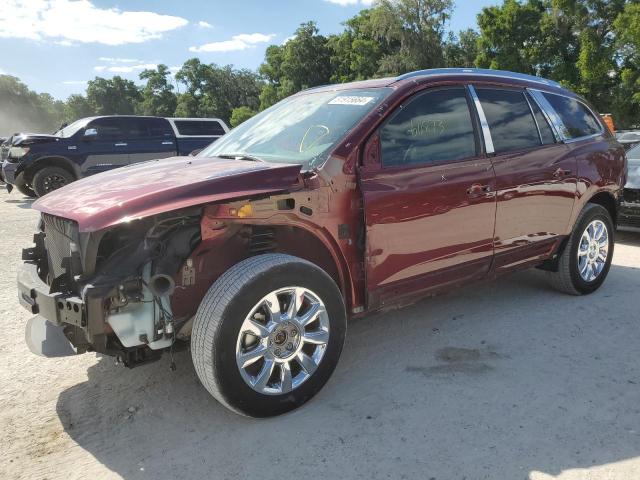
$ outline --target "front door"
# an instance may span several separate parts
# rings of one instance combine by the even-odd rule
[[[380,128],[370,142],[379,142],[378,163],[365,163],[360,170],[360,179],[364,200],[366,227],[366,272],[370,309],[401,301],[401,297],[442,285],[481,277],[487,274],[492,261],[495,212],[495,179],[491,161],[481,155],[480,141],[467,91],[462,86],[433,89],[417,94],[400,106]]]

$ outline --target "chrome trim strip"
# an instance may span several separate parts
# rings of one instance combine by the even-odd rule
[[[544,96],[542,91],[527,88],[527,89],[540,108],[543,113],[547,118],[556,136],[560,141],[564,141],[569,138],[568,132],[561,119],[551,105]]]
[[[540,142],[540,145],[544,145],[540,128],[539,124],[534,111],[528,96],[525,91],[524,97],[529,107],[530,111],[531,114],[534,120],[538,134]]]
[[[495,152],[490,130],[485,114],[478,96],[473,86],[471,85],[467,85],[470,94],[474,102],[477,111],[481,126],[484,139],[485,146],[485,150],[486,154],[494,154]]]

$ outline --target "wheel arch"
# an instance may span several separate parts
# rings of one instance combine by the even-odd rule
[[[600,191],[596,193],[587,199],[583,206],[583,210],[588,204],[597,204],[601,206],[607,210],[611,216],[613,221],[614,227],[617,226],[618,208],[618,203],[615,197],[612,192],[604,190],[606,191]]]
[[[46,156],[48,157],[43,157],[36,160],[24,168],[24,177],[26,182],[30,184],[33,180],[35,173],[43,168],[50,166],[54,166],[62,168],[68,171],[76,180],[80,177],[77,168],[73,162],[67,158],[62,156]]]

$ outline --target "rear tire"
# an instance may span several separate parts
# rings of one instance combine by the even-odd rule
[[[32,186],[37,196],[41,197],[74,181],[75,177],[68,171],[62,167],[52,166],[45,166],[36,172],[33,178]]]
[[[283,254],[265,254],[243,260],[223,274],[210,288],[199,307],[194,320],[191,342],[192,357],[197,375],[204,386],[217,401],[237,413],[254,417],[268,417],[284,413],[302,405],[316,394],[328,380],[335,368],[342,350],[346,331],[346,316],[344,303],[339,289],[331,277],[317,266],[303,259]]]
[[[562,292],[573,295],[579,295],[590,294],[599,288],[606,278],[611,264],[614,248],[614,237],[615,231],[610,214],[604,207],[596,204],[587,204],[579,216],[573,230],[563,251],[558,258],[558,269],[554,272],[547,272],[550,283],[554,288]]]

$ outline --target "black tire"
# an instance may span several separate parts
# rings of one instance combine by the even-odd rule
[[[20,178],[16,178],[14,185],[17,190],[24,195],[30,198],[35,198],[36,194],[34,190],[28,185],[24,182],[22,176],[18,177]]]
[[[71,173],[62,167],[52,166],[46,166],[36,172],[33,178],[32,187],[38,197],[41,197],[61,187],[73,182],[75,178]]]
[[[299,258],[282,254],[265,254],[246,259],[225,272],[210,288],[199,307],[194,322],[191,343],[192,357],[197,375],[204,386],[220,403],[237,413],[253,417],[267,417],[281,414],[299,407],[315,395],[326,383],[337,365],[342,349],[346,332],[346,316],[344,304],[340,291],[331,277],[316,265]],[[315,371],[307,380],[286,394],[270,395],[255,391],[244,380],[236,363],[236,344],[241,326],[251,308],[271,291],[291,286],[298,286],[312,290],[324,302],[330,321],[330,334],[324,354]]]
[[[599,288],[606,278],[610,268],[614,249],[614,239],[615,231],[612,219],[608,211],[602,206],[595,204],[587,204],[579,216],[573,230],[563,251],[558,258],[557,271],[547,272],[550,283],[554,288],[562,292],[573,295],[579,295],[590,294]],[[591,281],[586,281],[580,274],[578,264],[578,250],[582,235],[589,224],[595,220],[601,220],[607,228],[609,246],[605,266],[597,277]]]

